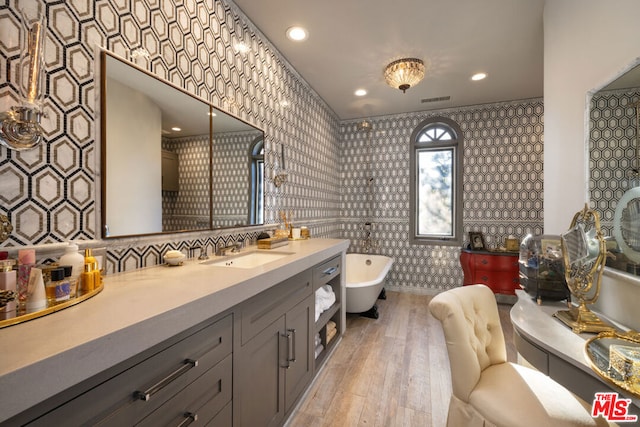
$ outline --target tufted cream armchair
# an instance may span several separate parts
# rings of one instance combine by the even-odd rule
[[[492,291],[484,285],[472,285],[446,291],[434,297],[429,304],[430,313],[442,323],[451,369],[452,389],[447,422],[448,427],[502,426],[507,427],[539,427],[588,426],[609,425],[602,420],[594,420],[586,403],[576,398],[568,390],[545,375],[533,369],[507,362],[506,349],[495,297]]]

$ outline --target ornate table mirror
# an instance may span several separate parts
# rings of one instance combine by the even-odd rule
[[[597,374],[608,382],[612,383],[640,398],[640,333],[631,331],[626,333],[616,332],[604,332],[595,337],[588,340],[585,346],[585,354],[592,368]]]
[[[599,296],[601,280],[606,260],[606,245],[600,225],[599,214],[585,205],[584,209],[575,214],[568,231],[561,235],[561,242],[565,271],[566,282],[571,293],[578,303],[578,307],[572,307],[568,310],[558,311],[553,315],[572,328],[574,333],[612,331],[613,327],[603,321],[586,306],[595,303]]]

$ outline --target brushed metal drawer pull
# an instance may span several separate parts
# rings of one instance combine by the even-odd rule
[[[289,339],[290,337],[290,343],[289,354],[291,354],[291,357],[287,360],[290,362],[296,362],[295,341],[296,330],[294,329],[288,329],[288,333],[287,335]]]
[[[189,412],[185,412],[184,415],[185,419],[176,427],[185,427],[189,425],[198,420],[198,418],[197,414]]]
[[[198,366],[198,361],[191,359],[185,359],[183,363],[180,367],[158,382],[150,387],[145,391],[135,391],[134,395],[137,399],[145,401],[149,401],[152,396],[161,390],[168,385],[173,381],[194,367]]]
[[[326,275],[330,275],[336,272],[339,269],[336,267],[331,267],[321,272]]]

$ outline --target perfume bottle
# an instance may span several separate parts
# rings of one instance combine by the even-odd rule
[[[47,304],[50,306],[69,299],[70,295],[70,285],[69,281],[65,279],[65,272],[64,268],[57,268],[50,271],[50,280],[45,285],[46,296]]]

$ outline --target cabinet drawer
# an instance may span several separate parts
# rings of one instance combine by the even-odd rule
[[[329,260],[322,263],[313,268],[313,280],[314,290],[319,288],[341,273],[341,256],[337,256]]]
[[[214,418],[206,424],[206,427],[232,427],[232,404],[228,403]]]
[[[240,310],[241,322],[241,341],[243,346],[249,340],[280,317],[287,311],[308,296],[312,294],[311,277],[311,270],[306,270],[255,296],[242,305]]]
[[[516,332],[514,331],[513,338],[514,336],[514,343],[517,351],[527,362],[546,375],[549,375],[549,361],[547,352],[539,348],[538,347],[522,337]]]
[[[206,372],[137,425],[141,427],[153,427],[163,425],[171,426],[188,425],[204,425],[211,420],[230,402],[232,393],[232,356],[228,355],[225,359]]]
[[[133,425],[155,410],[180,391],[231,353],[232,345],[232,316],[229,315],[163,350],[61,406],[39,418],[29,425],[38,426],[47,426],[59,424],[72,425]],[[146,401],[141,398],[147,392]]]
[[[500,255],[488,255],[482,254],[474,256],[472,261],[476,269],[482,270],[505,271],[513,271],[517,272],[519,268],[518,263],[518,257],[514,256]]]
[[[499,271],[483,271],[481,270],[476,272],[475,277],[475,283],[481,283],[488,286],[496,293],[502,293],[515,295],[515,290],[519,288],[519,277],[511,272]]]

